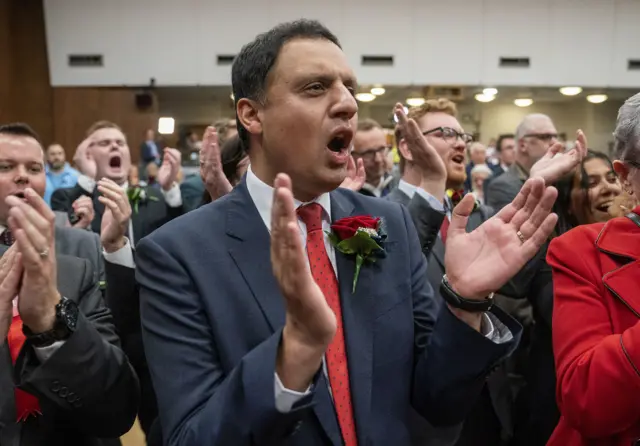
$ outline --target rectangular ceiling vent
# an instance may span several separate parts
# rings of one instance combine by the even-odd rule
[[[530,68],[530,58],[526,57],[500,57],[499,62],[499,67],[504,68]]]
[[[68,65],[71,67],[103,67],[103,56],[98,54],[72,54],[68,56]]]
[[[363,55],[361,58],[361,65],[366,66],[393,66],[394,62],[394,57],[391,55]]]
[[[628,62],[628,69],[629,71],[634,70],[640,70],[640,59],[629,59]]]
[[[453,101],[461,101],[465,99],[464,88],[460,86],[449,86],[441,85],[439,86],[429,86],[424,89],[423,93],[424,97],[429,98],[447,98]]]
[[[222,55],[217,55],[217,64],[220,65],[232,65],[236,55],[228,54],[220,54]]]

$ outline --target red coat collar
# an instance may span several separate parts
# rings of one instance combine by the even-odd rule
[[[596,247],[602,251],[611,254],[630,258],[636,260],[640,259],[640,228],[632,221],[626,217],[619,217],[611,220],[605,224],[596,241]],[[640,215],[640,205],[633,210],[635,214]]]

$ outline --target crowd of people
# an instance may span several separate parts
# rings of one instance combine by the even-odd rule
[[[115,445],[138,418],[149,445],[230,445],[599,446],[640,444],[640,417],[635,411],[640,355],[635,338],[639,319],[640,235],[640,93],[628,99],[620,109],[614,135],[616,159],[612,161],[579,130],[569,147],[561,140],[550,116],[528,114],[511,134],[500,135],[487,151],[458,121],[456,105],[448,99],[432,99],[408,110],[396,105],[395,150],[379,122],[357,118],[356,78],[335,36],[317,21],[301,20],[276,26],[244,47],[233,63],[232,80],[237,116],[217,122],[181,150],[161,146],[150,131],[140,147],[140,165],[133,165],[127,137],[116,122],[100,121],[89,128],[69,164],[57,143],[45,147],[28,124],[0,124],[0,355],[0,445]],[[184,177],[183,160],[196,152],[201,173]]]

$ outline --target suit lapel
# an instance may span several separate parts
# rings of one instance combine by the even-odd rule
[[[16,418],[14,390],[13,367],[8,347],[5,339],[0,346],[0,442],[4,445],[4,441],[9,441],[8,436],[11,429],[15,424]],[[8,248],[6,245],[0,245],[0,257],[2,257]]]
[[[335,251],[340,292],[340,296],[349,371],[351,393],[358,438],[361,443],[365,442],[371,404],[371,392],[373,368],[373,336],[375,316],[375,307],[371,294],[374,277],[373,269],[378,265],[363,265],[360,272],[355,293],[352,293],[352,283],[355,271],[355,262],[354,257]],[[356,214],[353,203],[343,194],[339,192],[331,192],[332,222]]]
[[[440,265],[443,271],[445,270],[445,264],[444,260],[445,256],[445,246],[439,234],[434,244],[432,251],[434,257]],[[445,218],[449,218],[446,215]]]
[[[245,182],[243,180],[229,195],[230,202],[227,223],[226,232],[229,238],[229,253],[250,289],[259,306],[264,314],[271,328],[274,332],[284,326],[285,320],[285,310],[280,290],[271,268],[270,249],[270,235],[248,192]]]

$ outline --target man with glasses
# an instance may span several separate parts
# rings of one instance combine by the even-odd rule
[[[512,200],[520,190],[525,181],[529,178],[532,166],[538,161],[544,157],[550,147],[558,141],[558,134],[554,124],[549,116],[542,114],[531,114],[526,116],[517,127],[515,137],[516,152],[515,161],[506,173],[491,181],[485,189],[485,202],[497,212]]]
[[[366,195],[377,197],[382,197],[387,195],[395,186],[394,178],[387,170],[387,157],[390,150],[385,132],[379,123],[371,119],[367,119],[359,121],[356,134],[353,141],[353,156],[355,160],[362,159],[364,164],[366,175],[366,181],[359,193]]]

